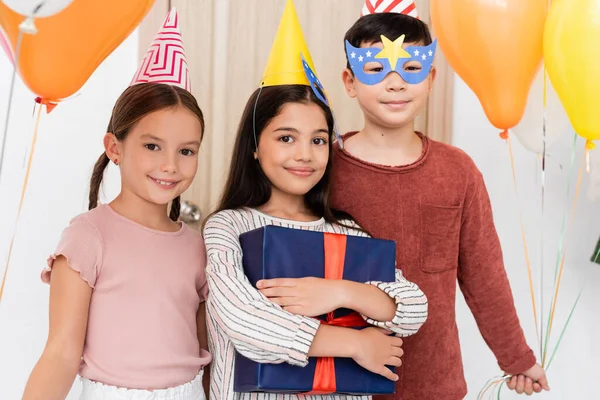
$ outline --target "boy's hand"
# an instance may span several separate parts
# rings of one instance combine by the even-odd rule
[[[309,317],[314,317],[328,313],[340,307],[344,303],[345,290],[344,281],[340,280],[327,280],[322,278],[310,277],[305,278],[280,278],[257,281],[257,287],[261,293],[274,303],[280,305],[283,309],[292,313]]]
[[[510,390],[514,390],[519,394],[524,394],[531,395],[534,393],[541,393],[542,389],[548,391],[550,390],[545,372],[540,365],[536,364],[522,374],[515,376],[513,376],[507,380],[507,386]]]

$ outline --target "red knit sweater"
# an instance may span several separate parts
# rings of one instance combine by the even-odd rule
[[[416,162],[407,166],[392,167],[370,164],[354,157],[336,145],[333,158],[332,204],[334,208],[347,212],[374,237],[395,240],[397,244],[397,264],[408,280],[417,283],[429,299],[429,318],[417,334],[405,339],[403,362],[395,396],[382,396],[375,399],[418,400],[462,400],[467,393],[455,316],[456,281],[459,286],[486,342],[495,355],[502,370],[510,374],[522,373],[535,364],[535,357],[525,340],[515,309],[512,294],[504,267],[501,248],[493,221],[491,206],[482,176],[472,160],[461,150],[423,137],[423,153]],[[348,133],[346,139],[355,133]]]

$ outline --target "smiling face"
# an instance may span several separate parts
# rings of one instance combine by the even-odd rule
[[[349,96],[357,99],[366,119],[369,123],[387,128],[399,128],[413,122],[417,115],[425,108],[435,75],[433,67],[427,77],[421,82],[414,84],[408,84],[398,72],[391,72],[377,84],[367,84],[362,82],[347,68],[343,73],[343,80]],[[363,69],[366,76],[379,74],[383,69],[382,63],[373,58],[373,61],[365,62]],[[423,66],[417,61],[411,60],[403,63],[403,71],[407,74],[419,74]],[[373,43],[361,43],[361,48],[374,48],[383,49],[383,45],[380,41]],[[405,43],[401,46],[405,49],[412,46],[421,46],[423,43]],[[400,58],[399,63],[403,62]]]
[[[108,133],[105,137],[105,146],[108,154],[113,160],[117,159],[120,168],[122,185],[122,192],[126,191],[131,193],[147,202],[159,205],[167,204],[186,190],[191,184],[195,176],[198,164],[198,152],[202,136],[202,126],[198,116],[183,106],[175,106],[150,113],[143,117],[130,131],[124,140],[118,141],[112,133]]]
[[[260,134],[257,156],[260,161],[260,166],[271,184],[273,193],[278,192],[285,195],[304,196],[322,179],[327,167],[329,156],[329,133],[327,121],[321,107],[314,103],[286,103],[279,112],[266,126]]]
[[[428,27],[424,22],[411,16],[392,12],[365,15],[357,20],[345,35],[345,47],[348,64],[342,75],[347,92],[352,98],[356,98],[364,112],[366,127],[372,126],[387,129],[396,129],[410,126],[419,112],[424,109],[435,75],[435,70],[431,67],[435,55],[436,47]],[[412,46],[425,46],[420,48]]]

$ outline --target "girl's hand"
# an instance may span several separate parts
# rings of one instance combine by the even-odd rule
[[[548,391],[550,390],[544,369],[540,365],[536,364],[522,374],[515,376],[513,376],[507,380],[507,386],[510,390],[514,390],[519,394],[523,394],[532,395],[534,392],[539,394],[542,390]]]
[[[353,359],[364,368],[370,371],[393,381],[398,381],[398,376],[385,366],[394,366],[398,367],[402,364],[401,359],[403,352],[401,347],[403,343],[401,338],[390,336],[391,332],[378,328],[370,327],[360,331],[360,338],[357,342],[355,353]]]
[[[285,310],[292,313],[309,317],[314,317],[325,314],[341,307],[344,302],[346,293],[346,285],[344,280],[327,280],[322,278],[310,277],[305,278],[281,278],[257,281],[257,287],[261,293],[267,297],[270,301],[279,305]]]

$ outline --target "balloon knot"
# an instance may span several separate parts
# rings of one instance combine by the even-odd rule
[[[46,107],[46,112],[49,114],[58,104],[59,103],[55,102],[45,99],[41,97],[36,97],[35,100],[35,102],[41,105],[45,105]]]
[[[499,134],[501,135],[499,135],[501,139],[506,140],[509,138],[508,130],[504,130],[504,131]]]
[[[33,17],[27,17],[19,26],[20,31],[21,31],[26,34],[30,34],[32,35],[37,34],[37,28],[35,24],[34,19]]]
[[[587,139],[585,148],[588,150],[594,150],[596,148],[596,144],[595,144],[590,140],[588,140]]]

